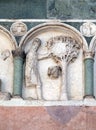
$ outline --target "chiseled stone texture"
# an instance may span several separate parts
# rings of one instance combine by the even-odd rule
[[[96,107],[77,107],[67,106],[63,107],[57,106],[59,107],[0,107],[0,130],[96,130]]]

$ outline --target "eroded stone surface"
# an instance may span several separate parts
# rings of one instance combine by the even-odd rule
[[[47,31],[47,28],[43,29],[37,33],[35,37],[30,37],[24,48],[24,50],[26,54],[25,82],[23,93],[30,91],[29,95],[25,95],[23,94],[25,99],[31,98],[34,99],[53,100],[62,100],[75,99],[79,100],[83,98],[83,63],[83,54],[82,43],[80,46],[80,40],[78,43],[77,37],[68,30],[67,31],[63,29],[63,27],[60,28],[56,26],[52,27],[50,26]],[[53,73],[51,68],[53,67],[53,69],[56,65],[60,70],[62,72],[58,73],[60,72],[55,68]],[[40,43],[39,48],[38,46],[36,50],[36,43]],[[80,65],[80,70],[81,68],[80,72],[78,69],[78,65]],[[76,86],[77,86],[80,85],[79,90]],[[38,38],[39,42],[35,40]],[[51,69],[51,73],[49,73],[50,69]],[[74,76],[73,74],[72,70],[73,72],[74,70]],[[76,81],[77,83],[79,85],[76,85]],[[32,93],[36,93],[34,94],[32,96]],[[28,85],[29,86],[31,87],[29,89]],[[55,29],[56,31],[53,30]],[[55,77],[57,78],[52,78]]]
[[[96,125],[95,121],[96,117],[96,107],[70,107],[66,106],[66,107],[30,107],[0,107],[0,130],[18,130],[16,129],[25,130],[43,130],[41,129],[48,130],[68,130],[88,130],[94,130],[96,129]]]
[[[0,28],[0,76],[1,84],[0,88],[1,86],[1,90],[2,92],[11,93],[12,95],[13,89],[13,67],[14,69],[13,64],[13,59],[11,51],[14,49],[15,49],[15,47],[12,37],[10,36],[9,35],[7,31],[4,32],[3,28]]]

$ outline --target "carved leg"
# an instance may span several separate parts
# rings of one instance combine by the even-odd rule
[[[38,79],[37,92],[37,96],[40,101],[42,99],[42,95],[41,84],[42,86],[40,79],[39,72],[38,75]]]
[[[41,92],[41,88],[38,84],[37,89],[37,96],[40,101],[42,99]]]
[[[67,63],[64,61],[62,61],[62,79],[61,92],[60,100],[68,100],[67,91],[67,87],[66,83],[67,79],[66,80],[67,72]]]

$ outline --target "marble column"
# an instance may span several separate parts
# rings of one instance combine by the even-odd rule
[[[13,89],[13,96],[22,96],[22,91],[23,77],[23,65],[25,57],[25,55],[23,51],[22,52],[20,48],[15,49],[17,50],[12,51],[12,52],[14,59],[14,74]]]
[[[85,74],[85,90],[84,97],[94,97],[94,53],[89,51],[87,52],[85,52],[84,55],[85,56],[84,60],[84,64],[85,68],[84,66]]]

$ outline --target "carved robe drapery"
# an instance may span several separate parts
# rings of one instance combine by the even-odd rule
[[[37,93],[37,98],[40,99],[41,99],[41,87],[40,89],[41,85],[40,78],[38,70],[38,56],[37,52],[41,44],[41,43],[40,39],[37,38],[33,40],[32,45],[28,53],[27,52],[26,60],[26,64],[25,75],[25,79],[26,87],[36,87]]]

